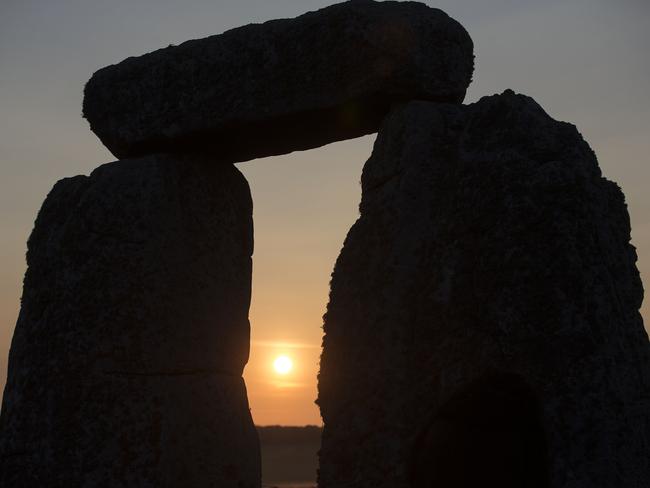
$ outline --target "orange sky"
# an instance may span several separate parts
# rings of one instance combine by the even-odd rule
[[[330,274],[349,228],[358,216],[361,168],[370,154],[374,136],[341,142],[310,151],[237,164],[249,181],[254,203],[255,247],[253,258],[253,290],[250,314],[252,339],[250,360],[244,371],[254,420],[258,425],[279,424],[321,424],[318,408],[314,403],[322,333],[322,318],[327,302]],[[287,376],[279,376],[272,368],[273,360],[282,353],[293,359],[294,367]]]

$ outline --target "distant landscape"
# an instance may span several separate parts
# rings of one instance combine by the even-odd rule
[[[316,486],[316,477],[322,428],[317,426],[292,427],[278,426],[258,426],[262,457],[262,484],[264,488],[311,488]]]

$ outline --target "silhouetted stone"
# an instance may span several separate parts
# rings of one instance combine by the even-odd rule
[[[463,27],[443,12],[415,2],[378,2],[358,0],[335,5],[291,19],[279,20],[245,26],[214,36],[163,49],[104,68],[94,74],[85,89],[84,114],[93,130],[112,153],[122,158],[166,150],[183,151],[199,147],[216,153],[228,160],[239,161],[317,147],[334,141],[356,137],[376,131],[392,103],[416,99],[452,102],[462,102],[473,71],[473,43]]]
[[[325,425],[319,468],[320,487],[405,487],[415,472],[416,486],[465,486],[467,471],[484,469],[481,486],[621,487],[644,486],[650,477],[650,349],[639,311],[643,296],[624,198],[618,186],[602,177],[595,156],[572,125],[552,120],[532,99],[508,91],[465,107],[416,101],[390,113],[362,175],[361,216],[350,231],[334,271],[325,323],[318,399]],[[463,472],[452,485],[445,483],[454,465]],[[481,456],[506,463],[500,466],[482,464]]]
[[[260,485],[259,443],[251,420],[242,373],[249,351],[249,308],[252,246],[252,205],[246,179],[231,165],[216,165],[204,158],[158,155],[136,160],[115,162],[98,167],[89,177],[79,176],[58,181],[42,206],[29,242],[22,306],[12,344],[0,426],[0,486],[15,487],[129,486],[150,487],[209,486],[254,488]]]

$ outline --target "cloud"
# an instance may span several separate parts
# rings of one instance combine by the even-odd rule
[[[268,341],[252,341],[251,345],[255,347],[264,347],[282,349],[319,349],[322,347],[319,345],[310,344],[304,343],[300,343]]]

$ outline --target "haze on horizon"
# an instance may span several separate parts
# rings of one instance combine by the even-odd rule
[[[154,1],[44,0],[5,0],[0,6],[0,362],[0,387],[5,383],[8,348],[18,312],[25,262],[25,245],[39,207],[56,179],[89,172],[97,166],[115,159],[91,132],[80,114],[84,84],[96,69],[158,48],[217,33],[244,24],[297,15],[335,2],[321,0]],[[423,2],[442,9],[465,26],[475,42],[476,69],[466,102],[510,88],[534,97],[554,118],[574,123],[598,156],[604,175],[624,188],[632,220],[633,245],[637,246],[642,277],[650,276],[650,195],[646,190],[650,174],[648,165],[650,122],[650,57],[645,53],[650,40],[650,6],[642,0],[624,0],[614,5],[603,0],[495,1],[444,0]],[[321,424],[318,408],[314,404],[323,318],[327,299],[330,273],[347,232],[358,215],[360,169],[371,152],[374,135],[313,150],[237,164],[249,181],[254,201],[255,245],[251,318],[252,334],[251,357],[245,373],[253,416],[256,424]],[[273,360],[281,354],[293,359],[293,370],[282,376],[273,371]],[[641,309],[647,318],[648,304]]]

